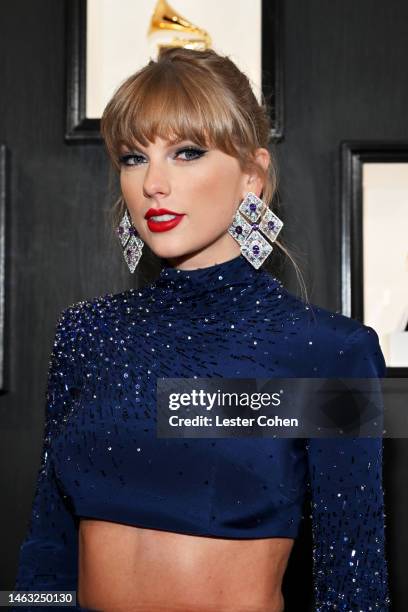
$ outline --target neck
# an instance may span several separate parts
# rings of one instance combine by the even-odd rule
[[[217,260],[214,257],[209,263],[208,259],[204,260],[193,267],[191,267],[191,260],[188,260],[189,263],[184,265],[179,263],[175,266],[175,260],[170,258],[162,260],[164,265],[162,267],[164,271],[174,270],[175,272],[186,273],[190,272],[193,273],[200,270],[206,270],[211,271],[216,268],[227,266],[232,262],[241,258],[241,254],[239,250],[238,253],[225,259]]]
[[[240,246],[233,240],[234,244],[231,244],[231,240],[229,236],[226,236],[227,242],[223,243],[213,244],[209,247],[194,253],[177,257],[170,257],[163,260],[167,268],[172,268],[189,271],[197,269],[201,269],[227,262],[239,256],[240,254]]]

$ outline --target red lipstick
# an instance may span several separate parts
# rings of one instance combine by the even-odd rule
[[[156,209],[150,208],[145,215],[149,229],[153,232],[162,232],[167,231],[178,225],[184,215],[176,213],[168,209],[162,208]],[[174,215],[175,218],[161,221],[151,218],[151,217],[161,215]]]

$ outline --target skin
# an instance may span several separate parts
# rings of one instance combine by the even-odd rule
[[[227,261],[239,255],[240,246],[227,231],[235,213],[242,200],[249,191],[259,196],[264,185],[259,174],[242,172],[237,159],[215,148],[205,149],[206,153],[200,157],[179,150],[184,146],[197,146],[193,141],[185,140],[174,145],[158,137],[147,147],[140,146],[130,152],[123,148],[123,153],[137,154],[136,158],[129,160],[130,165],[122,164],[120,175],[121,190],[133,222],[142,239],[157,256],[167,259],[173,267],[187,270],[210,266]],[[177,226],[169,231],[159,233],[150,231],[144,216],[148,209],[161,207],[186,215]],[[255,155],[256,160],[265,170],[270,162],[270,154],[266,148],[257,148]]]
[[[81,518],[79,533],[79,563],[78,600],[81,606],[110,612],[284,612],[281,584],[294,540],[290,538],[270,538],[239,540],[196,536],[142,528],[105,521]],[[232,259],[240,253],[239,245],[227,232],[235,212],[248,191],[260,195],[263,185],[260,175],[242,172],[236,159],[216,149],[210,149],[201,157],[180,151],[185,145],[196,146],[191,140],[174,144],[157,137],[147,148],[140,146],[130,152],[124,149],[122,153],[137,155],[128,167],[122,163],[120,178],[122,193],[135,227],[143,240],[155,254],[168,260],[172,266],[186,270],[206,267]],[[155,233],[150,231],[144,216],[148,209],[161,207],[185,214],[179,225],[167,232]],[[266,148],[256,150],[256,161],[266,169],[271,159]]]
[[[150,529],[93,519],[81,518],[79,532],[79,563],[78,602],[83,607],[106,612],[284,612],[284,602],[281,590],[282,581],[294,541],[290,538],[267,538],[243,540],[205,537]]]

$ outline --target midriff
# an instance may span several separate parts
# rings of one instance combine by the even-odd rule
[[[79,539],[78,603],[81,607],[112,612],[283,612],[284,604],[281,589],[283,577],[294,541],[292,538],[230,539],[189,535],[137,527],[93,519],[84,518],[80,520]]]

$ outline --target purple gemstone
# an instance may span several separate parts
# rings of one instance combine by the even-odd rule
[[[275,228],[275,224],[274,221],[269,221],[268,224],[268,228],[272,230],[276,229]]]
[[[236,233],[238,234],[242,234],[242,227],[238,225],[237,227],[236,225]]]
[[[258,255],[260,251],[259,246],[260,245],[255,244],[252,248],[254,254],[257,255]]]
[[[259,226],[257,223],[256,223],[252,224],[253,231],[254,230],[258,230]]]
[[[251,203],[249,208],[250,208],[251,211],[256,211],[257,206],[256,205],[255,203]]]

